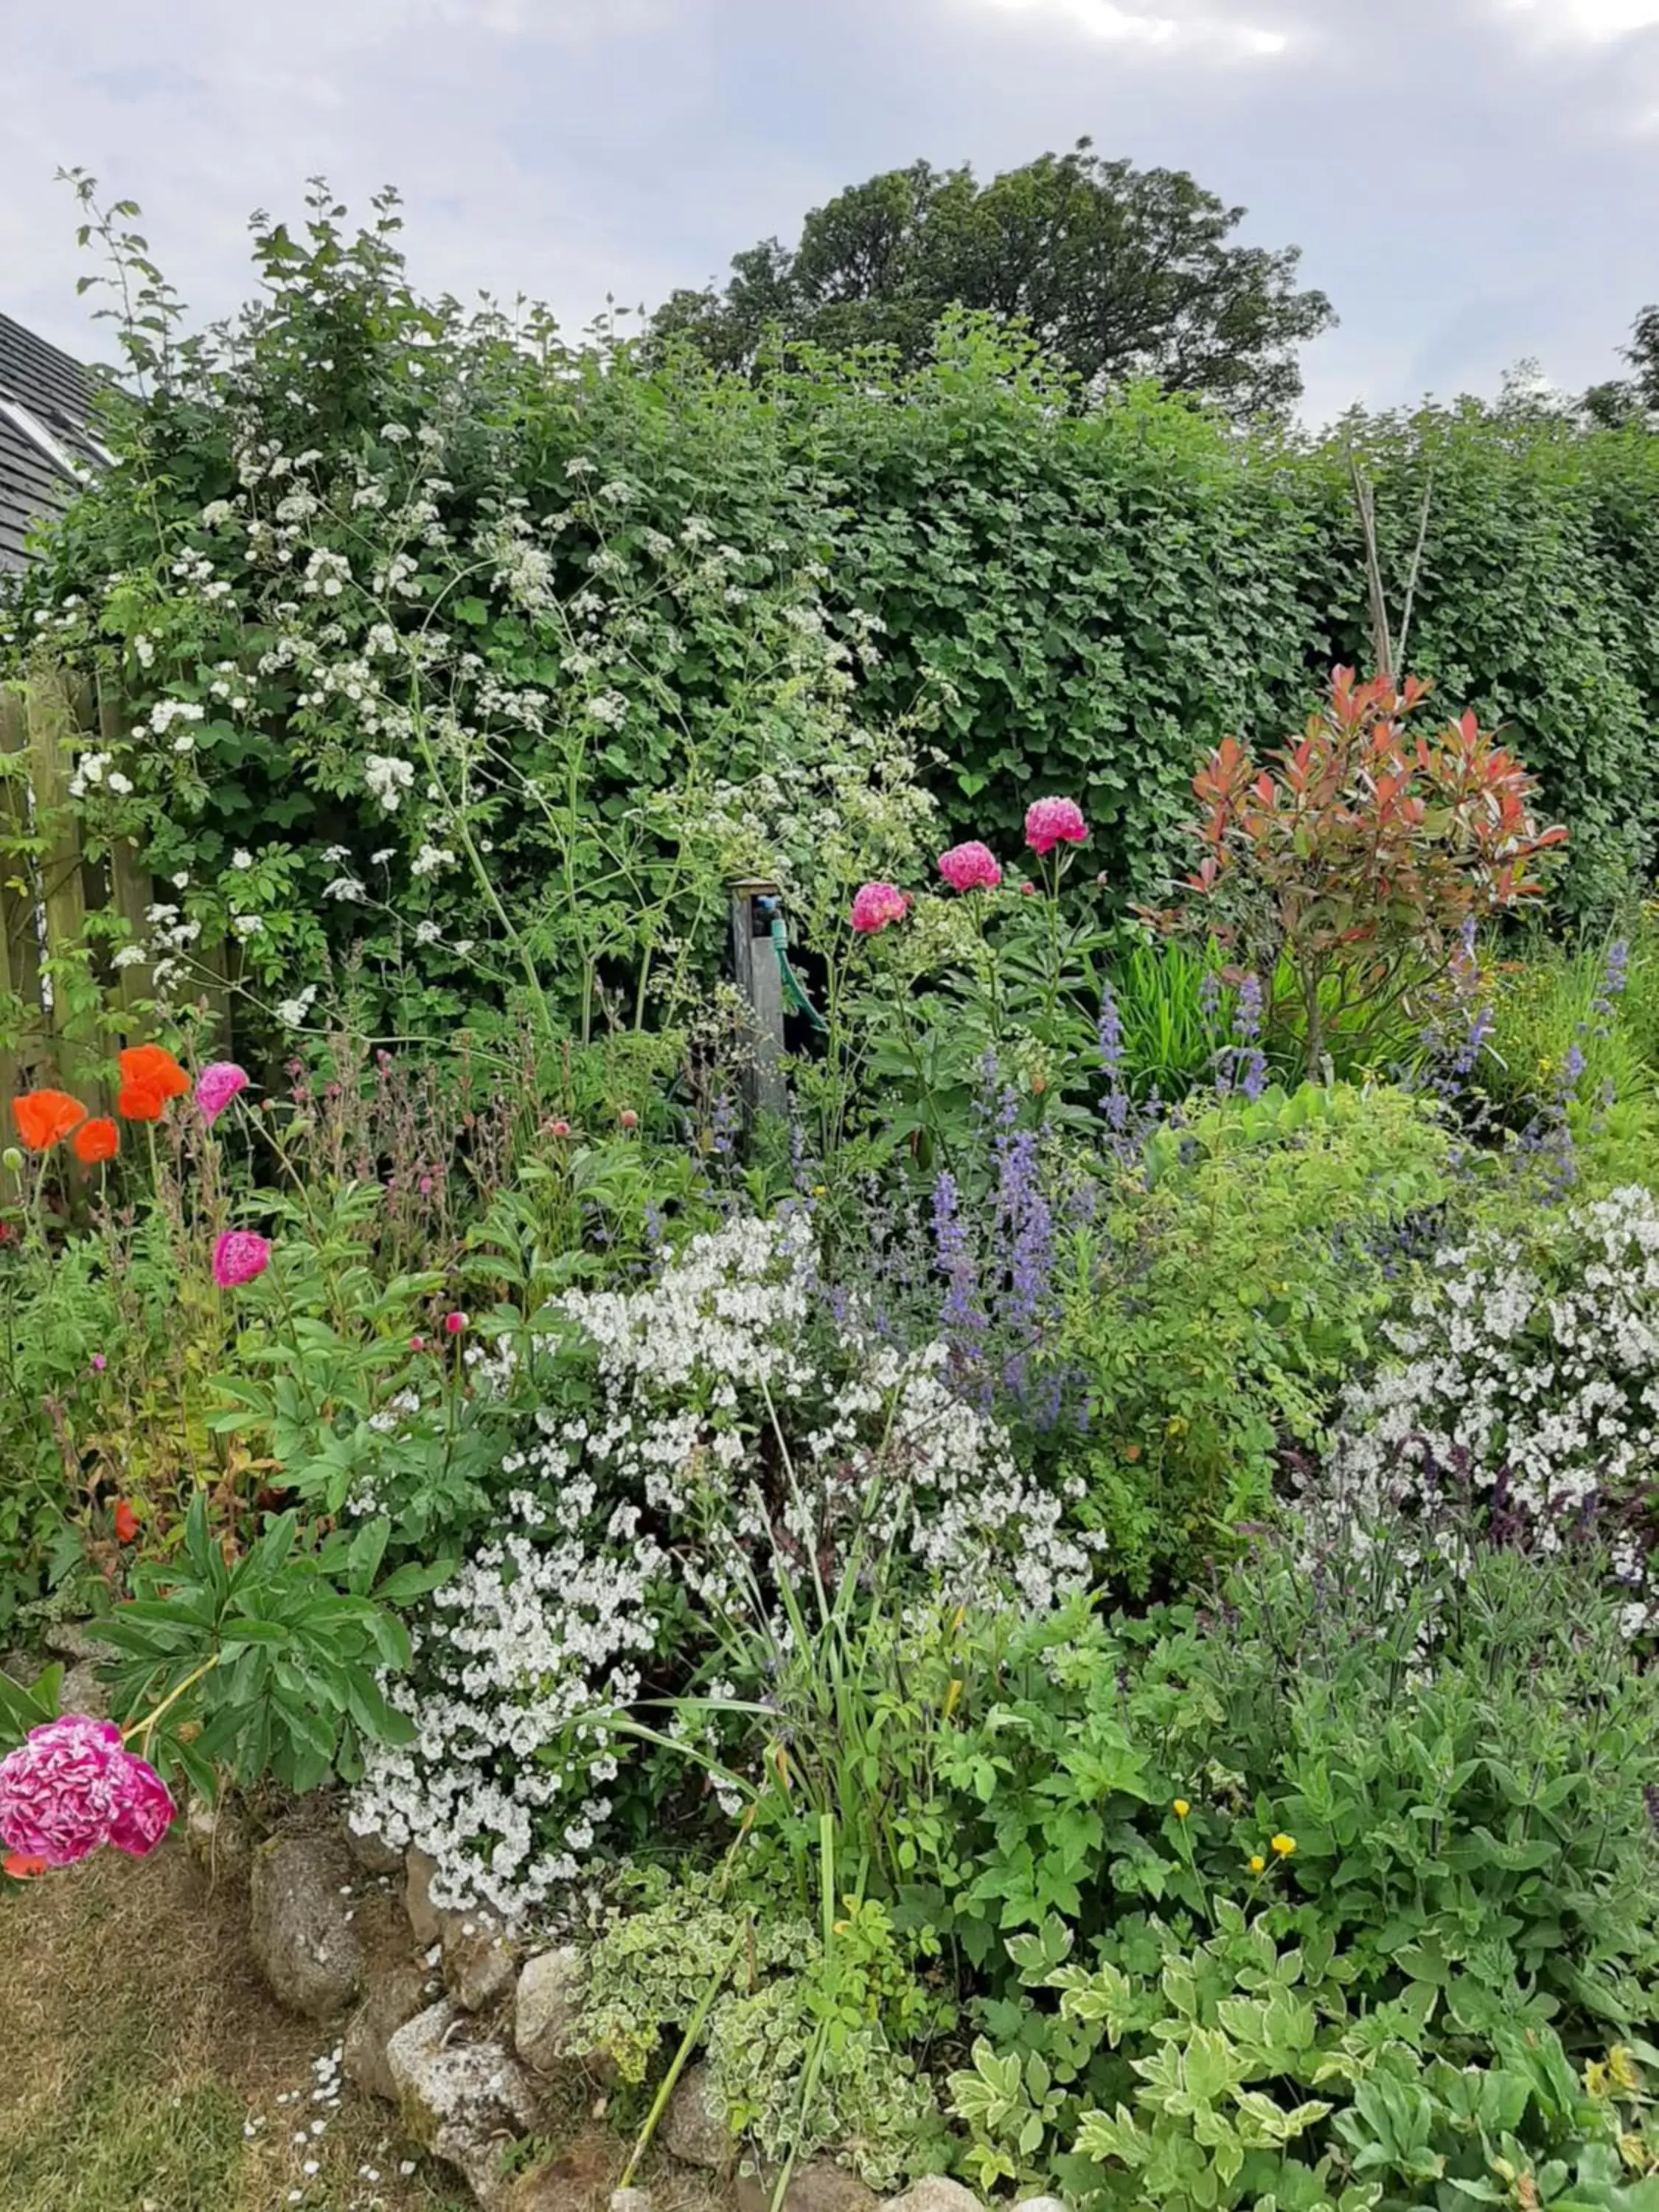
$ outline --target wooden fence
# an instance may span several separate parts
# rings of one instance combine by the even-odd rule
[[[154,994],[148,963],[117,964],[113,956],[122,943],[148,945],[154,891],[135,844],[120,838],[94,858],[87,852],[70,787],[78,757],[88,749],[112,750],[125,728],[121,702],[84,677],[56,671],[31,678],[26,688],[0,688],[0,1005],[22,1004],[21,1024],[0,1028],[0,1110],[20,1091],[45,1081],[60,1085],[90,1103],[108,1102],[99,1076],[118,1045],[147,1034],[143,1008]],[[195,994],[210,1006],[228,1048],[229,1008],[222,957],[210,953],[191,963],[204,978]],[[88,915],[118,916],[126,931],[87,930]]]

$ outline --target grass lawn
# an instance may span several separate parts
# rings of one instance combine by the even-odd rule
[[[0,2001],[3,2001],[6,2056],[0,2087],[0,2204],[8,2212],[458,2212],[470,2201],[432,2167],[404,2177],[390,2111],[346,2091],[337,2109],[326,2112],[313,2101],[314,2061],[337,2045],[340,2030],[293,2021],[265,1999],[246,1950],[244,1897],[225,1883],[213,1891],[176,1841],[144,1863],[106,1850],[79,1867],[24,1884],[0,1884]],[[325,2118],[323,2135],[310,2136],[315,2117]]]

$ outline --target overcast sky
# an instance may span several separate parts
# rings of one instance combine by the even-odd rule
[[[1249,240],[1303,246],[1305,276],[1330,294],[1342,324],[1306,352],[1307,414],[1495,387],[1506,367],[1528,356],[1569,389],[1609,374],[1635,311],[1659,292],[1659,0],[272,0],[252,8],[219,0],[0,0],[0,308],[83,356],[108,355],[73,286],[83,265],[59,165],[89,167],[110,194],[139,200],[155,255],[202,319],[233,306],[246,291],[245,216],[255,207],[295,212],[306,176],[319,171],[356,206],[384,181],[404,194],[412,271],[425,289],[541,296],[578,329],[605,300],[647,303],[722,273],[732,252],[770,233],[793,240],[803,213],[843,185],[921,156],[990,173],[1090,134],[1104,155],[1190,169],[1205,186],[1248,208]]]

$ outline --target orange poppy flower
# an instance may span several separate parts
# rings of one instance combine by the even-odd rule
[[[139,1533],[140,1523],[135,1510],[128,1500],[122,1498],[116,1504],[113,1517],[114,1530],[118,1541],[125,1545],[132,1541]]]
[[[118,1114],[130,1120],[150,1121],[161,1119],[167,1098],[186,1093],[190,1088],[189,1079],[174,1057],[159,1046],[149,1044],[123,1049],[118,1056],[121,1086],[117,1103]]]
[[[76,1158],[85,1164],[100,1164],[114,1157],[118,1150],[119,1134],[116,1121],[106,1116],[100,1116],[85,1121],[75,1133],[72,1147]]]
[[[33,1152],[46,1152],[70,1134],[86,1119],[86,1108],[70,1095],[54,1089],[39,1089],[20,1096],[12,1101],[12,1112],[24,1146]]]

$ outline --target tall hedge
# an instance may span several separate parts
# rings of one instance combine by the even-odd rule
[[[451,945],[470,931],[461,879],[400,875],[415,847],[414,805],[390,823],[363,774],[386,740],[364,730],[345,690],[320,690],[283,658],[286,585],[270,552],[204,517],[237,496],[252,453],[301,453],[321,520],[293,532],[296,580],[316,530],[368,574],[374,518],[353,489],[442,457],[427,546],[399,623],[442,617],[480,684],[538,690],[556,719],[579,684],[621,685],[627,719],[592,754],[593,805],[623,812],[693,744],[749,774],[823,696],[790,677],[790,639],[819,629],[857,644],[852,713],[878,732],[929,714],[937,788],[954,825],[1011,849],[1032,795],[1073,793],[1098,827],[1091,857],[1117,902],[1155,895],[1169,869],[1196,760],[1230,730],[1262,744],[1294,728],[1334,661],[1366,657],[1366,600],[1349,449],[1373,481],[1384,569],[1398,612],[1427,486],[1429,518],[1408,658],[1451,704],[1503,721],[1573,840],[1569,904],[1602,907],[1646,878],[1659,833],[1659,758],[1651,738],[1659,680],[1659,439],[1585,427],[1517,401],[1353,420],[1325,441],[1238,431],[1146,389],[1088,407],[1030,351],[965,322],[919,373],[805,356],[750,380],[559,348],[412,298],[386,234],[350,246],[324,215],[307,251],[277,231],[258,244],[265,298],[234,337],[151,355],[149,394],[118,409],[107,433],[119,463],[77,503],[37,565],[0,600],[0,676],[45,653],[105,667],[131,704],[119,833],[148,840],[157,877],[186,878],[185,912],[227,928],[253,852],[270,926],[240,956],[289,989],[364,937],[362,913],[324,894],[343,864],[382,869],[387,910],[436,916],[445,941],[415,945],[439,1016],[460,1015],[483,987]],[[546,591],[567,607],[605,574],[643,611],[636,665],[578,678],[571,632],[527,606],[477,547],[505,514],[545,567]],[[535,822],[502,817],[495,846],[504,896],[532,898],[547,862]],[[147,718],[180,696],[200,703],[192,755],[149,744]],[[542,739],[508,719],[493,734],[539,775]],[[670,544],[679,571],[672,607],[653,581]],[[343,654],[369,618],[340,599]],[[412,847],[384,874],[390,827]],[[726,581],[696,574],[704,538]],[[107,776],[90,799],[116,821]]]

